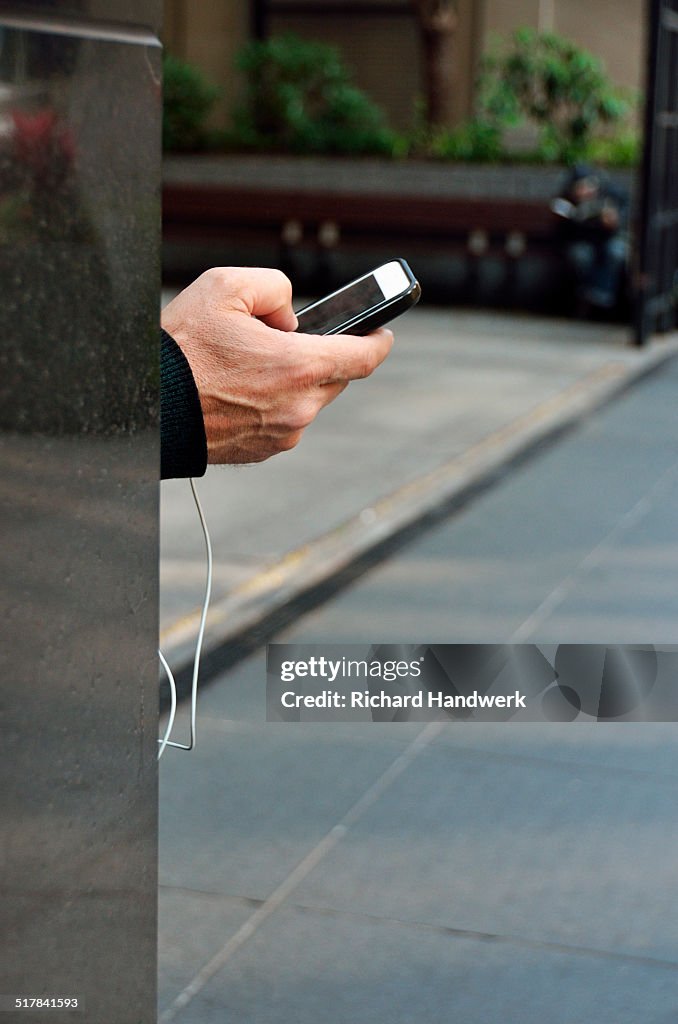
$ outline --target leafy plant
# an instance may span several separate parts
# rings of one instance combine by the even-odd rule
[[[504,157],[501,132],[497,125],[487,120],[476,118],[464,122],[454,129],[438,132],[431,138],[427,153],[433,157],[450,160],[474,162],[496,162]]]
[[[591,162],[616,167],[635,167],[640,163],[642,152],[642,140],[640,134],[636,131],[629,129],[613,136],[601,136],[592,140],[587,151],[586,158]]]
[[[193,151],[205,148],[209,139],[206,121],[220,93],[219,88],[209,82],[198,68],[165,52],[163,56],[163,117],[162,128],[163,148],[167,151]]]
[[[502,46],[484,59],[479,86],[479,115],[502,129],[528,120],[537,125],[540,133],[539,150],[544,158],[569,163],[584,158],[595,133],[600,127],[621,122],[630,111],[630,100],[609,80],[601,60],[567,39],[552,33],[540,33],[530,28],[521,28],[514,33],[509,46]]]
[[[300,153],[393,154],[398,146],[397,136],[389,129],[383,112],[354,83],[336,48],[319,42],[304,40],[292,34],[248,43],[238,55],[237,64],[246,77],[246,99],[235,115],[235,129],[232,135],[232,143],[249,148],[283,150]]]

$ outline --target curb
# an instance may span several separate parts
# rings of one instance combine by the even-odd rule
[[[201,670],[202,682],[233,665],[310,607],[317,605],[414,536],[464,504],[497,480],[506,469],[557,437],[678,354],[678,336],[672,334],[664,340],[656,340],[639,352],[635,361],[612,360],[433,471],[406,484],[326,534],[294,550],[240,585],[210,607],[205,634]],[[187,691],[200,612],[199,608],[161,631],[161,645],[169,661],[174,664],[179,696]]]

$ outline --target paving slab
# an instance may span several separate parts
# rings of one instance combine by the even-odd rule
[[[651,788],[654,784],[654,777],[673,778],[678,774],[678,723],[605,723],[602,729],[598,723],[578,723],[576,727],[554,723],[513,723],[509,729],[498,723],[474,723],[472,728],[451,724],[432,741],[432,746],[447,745],[456,751],[469,750],[488,760],[498,759],[502,764],[506,758],[524,765],[528,771],[539,772],[543,760],[585,770],[599,770],[613,776],[626,777],[627,773],[635,774],[637,782],[644,779]]]
[[[378,778],[408,742],[408,730],[382,738],[378,743],[343,730],[333,736],[332,730],[297,730],[260,723],[257,729],[233,728],[230,722],[207,716],[203,708],[198,724],[199,746],[189,755],[172,751],[173,757],[163,757],[160,794],[160,884],[176,887],[206,889],[234,896],[264,900],[363,794],[366,779]]]
[[[225,1021],[264,1024],[316,1024],[321,1020],[333,1024],[413,1024],[440,1024],[441,1020],[469,1024],[631,1024],[674,1024],[678,1010],[678,972],[675,967],[640,959],[587,955],[586,951],[542,947],[475,934],[462,936],[444,929],[408,925],[397,920],[375,920],[366,915],[325,914],[312,908],[288,907],[264,925],[247,950],[236,953],[176,1018],[183,1024],[221,1024]]]
[[[295,901],[313,906],[452,928],[630,955],[646,955],[678,962],[678,925],[666,911],[666,893],[675,891],[678,875],[674,852],[678,836],[675,808],[675,776],[655,776],[651,790],[645,776],[574,764],[541,762],[538,766],[461,751],[448,744],[425,751],[403,776],[373,805],[297,889]]]
[[[372,801],[364,798],[408,748],[420,726],[278,725],[264,723],[265,657],[259,652],[202,693],[198,752],[162,759],[161,1023],[208,1024],[213,1021],[397,1020],[530,1021],[670,1024],[678,1006],[678,933],[666,899],[677,888],[675,791],[678,726],[637,724],[595,726],[445,725]],[[346,810],[356,797],[364,807],[345,827]]]
[[[221,949],[229,936],[251,916],[256,901],[225,896],[221,893],[161,885],[159,891],[159,1010],[163,1011],[189,983],[203,965]]]

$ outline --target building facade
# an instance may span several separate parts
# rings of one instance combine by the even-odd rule
[[[237,98],[240,83],[233,64],[236,52],[250,38],[290,32],[337,45],[360,86],[385,109],[392,124],[402,129],[411,126],[417,101],[423,93],[423,66],[418,26],[413,0],[214,0],[209,4],[194,4],[187,0],[165,0],[164,43],[172,53],[199,66],[223,90],[222,117]],[[454,37],[454,54],[452,123],[472,113],[475,81],[480,59],[496,37],[506,37],[518,27],[528,26],[565,35],[601,57],[616,84],[640,90],[644,71],[644,0],[510,0],[457,0],[457,25]]]

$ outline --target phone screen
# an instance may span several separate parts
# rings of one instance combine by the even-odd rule
[[[304,310],[300,320],[300,329],[311,334],[321,332],[328,333],[362,311],[379,304],[384,301],[385,295],[374,275],[370,274]]]

